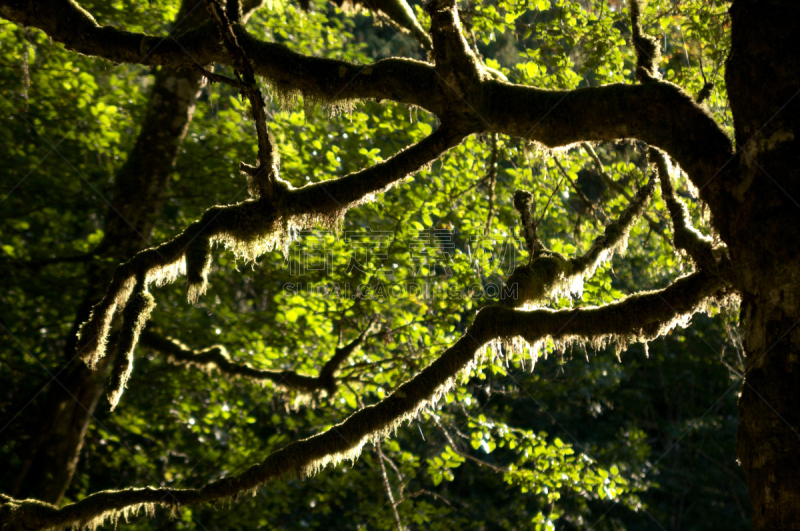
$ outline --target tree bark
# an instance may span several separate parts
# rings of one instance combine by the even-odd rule
[[[732,28],[732,47],[727,66],[726,81],[735,123],[737,155],[730,163],[734,171],[725,177],[725,188],[734,200],[735,207],[725,214],[721,233],[728,244],[738,276],[737,287],[742,297],[742,319],[745,331],[746,374],[739,402],[740,422],[737,445],[738,456],[747,477],[753,509],[753,521],[755,530],[777,530],[800,529],[800,351],[800,257],[798,250],[800,238],[800,78],[800,5],[792,1],[748,1],[736,1],[731,8]]]
[[[164,202],[166,189],[181,146],[189,126],[201,86],[202,76],[195,70],[164,67],[157,74],[149,100],[147,113],[135,145],[126,162],[116,176],[112,204],[107,215],[104,237],[95,252],[98,256],[122,260],[149,246],[155,224]],[[114,356],[105,357],[94,371],[78,359],[75,349],[77,329],[87,319],[92,307],[104,294],[116,266],[96,259],[88,268],[89,288],[78,310],[65,350],[65,364],[57,374],[44,401],[41,426],[30,447],[13,489],[14,496],[32,497],[55,504],[60,503],[76,469],[84,437],[104,390],[108,367]],[[192,11],[193,4],[189,1],[179,12],[176,21],[184,29],[195,27],[203,22],[207,16],[203,6]]]

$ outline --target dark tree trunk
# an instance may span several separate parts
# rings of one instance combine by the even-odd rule
[[[742,319],[745,332],[746,374],[739,402],[740,420],[737,453],[748,479],[755,530],[800,529],[800,128],[800,4],[796,0],[750,1],[736,1],[731,8],[733,43],[727,66],[726,81],[735,123],[737,155],[722,175],[733,206],[726,212],[715,212],[715,220],[729,246],[738,273],[737,288],[742,296]]]
[[[104,238],[95,251],[98,255],[123,261],[149,245],[157,217],[162,208],[168,182],[191,119],[201,84],[201,76],[197,71],[162,68],[156,76],[146,116],[135,145],[116,177],[112,207],[107,214]],[[41,414],[40,428],[29,449],[13,490],[15,496],[35,498],[56,504],[60,503],[76,469],[84,437],[102,395],[107,378],[107,369],[113,357],[113,347],[94,371],[85,366],[75,351],[75,334],[79,325],[87,319],[91,308],[103,296],[116,264],[94,262],[87,271],[89,288],[79,309],[65,351],[66,360],[55,381],[51,383]],[[182,21],[180,29],[189,29],[204,21],[206,12],[202,5],[189,13],[184,5],[176,20]]]

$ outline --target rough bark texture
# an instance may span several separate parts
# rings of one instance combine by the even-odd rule
[[[166,67],[158,71],[150,97],[148,111],[135,145],[126,163],[116,176],[111,208],[107,214],[104,238],[95,251],[97,255],[122,260],[149,245],[157,215],[162,208],[166,189],[179,149],[188,130],[201,82],[201,75],[192,69],[177,69]],[[97,260],[91,264],[87,273],[89,289],[76,315],[73,331],[65,349],[65,364],[51,384],[43,406],[43,417],[40,430],[32,443],[14,487],[14,495],[35,498],[56,504],[60,502],[73,476],[85,435],[104,390],[108,374],[108,360],[92,371],[75,356],[75,334],[79,325],[87,319],[92,306],[102,297],[113,274],[113,268]],[[201,23],[205,10],[197,10],[183,23],[188,27]],[[177,19],[181,20],[186,16],[183,9]]]
[[[735,123],[738,155],[730,164],[736,169],[735,176],[726,180],[725,186],[736,202],[726,217],[723,235],[730,248],[734,267],[738,273],[737,287],[742,295],[742,319],[745,330],[747,372],[739,403],[740,421],[737,452],[748,479],[756,530],[800,529],[800,364],[800,254],[797,249],[800,238],[800,100],[800,4],[790,1],[738,1],[732,6],[733,42],[727,66],[726,81]]]

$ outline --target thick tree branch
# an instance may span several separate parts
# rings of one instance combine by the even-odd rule
[[[291,390],[308,393],[324,390],[331,396],[335,393],[339,383],[336,374],[345,360],[361,347],[371,328],[371,324],[348,344],[336,348],[334,355],[325,363],[317,377],[302,375],[290,370],[278,371],[253,368],[249,365],[232,362],[224,346],[217,345],[201,350],[194,350],[177,340],[163,337],[151,331],[142,332],[140,340],[142,346],[167,356],[169,361],[176,364],[185,364],[207,371],[213,368],[226,375],[246,378],[256,381],[271,381],[276,385]]]
[[[325,59],[296,53],[279,44],[263,42],[242,31],[237,31],[238,41],[252,62],[257,75],[265,77],[283,97],[303,93],[313,101],[327,104],[363,98],[389,99],[428,108],[436,81],[431,66],[418,61],[399,59],[386,59],[371,65],[360,65],[338,60]],[[233,64],[221,43],[215,23],[209,22],[189,31],[175,35],[150,35],[120,30],[111,26],[102,26],[85,10],[72,0],[0,0],[0,16],[22,25],[36,27],[67,48],[82,54],[105,58],[117,63],[171,66],[176,68],[215,63]]]
[[[468,47],[463,49],[457,13],[442,1],[431,5],[436,24],[432,35],[441,42],[437,69],[445,69],[438,73],[427,63],[402,59],[386,59],[367,66],[337,60],[312,57],[290,51],[286,46],[259,41],[238,25],[237,38],[258,75],[265,77],[284,98],[300,92],[312,101],[329,104],[357,99],[376,98],[416,105],[475,132],[490,131],[533,140],[553,148],[581,141],[611,141],[622,138],[636,138],[667,152],[683,167],[714,211],[722,211],[728,198],[720,179],[712,179],[732,156],[731,143],[723,129],[686,93],[671,83],[653,82],[635,86],[621,84],[564,91],[550,91],[505,82],[480,73],[480,67]],[[37,27],[72,50],[120,62],[157,65],[190,66],[196,64],[231,63],[211,22],[173,38],[138,34],[100,25],[77,4],[64,0],[0,0],[0,16],[21,24]],[[457,67],[456,82],[446,79],[450,67]]]
[[[248,261],[267,251],[286,244],[289,230],[317,222],[332,224],[350,208],[387,188],[436,158],[461,141],[464,136],[443,126],[428,137],[379,164],[341,178],[296,189],[274,189],[283,193],[258,200],[247,200],[237,204],[212,207],[198,220],[173,239],[160,245],[140,252],[117,268],[106,295],[93,309],[90,318],[81,328],[77,351],[90,367],[105,355],[105,345],[114,313],[118,306],[125,306],[132,290],[141,283],[158,285],[172,281],[184,272],[188,280],[190,301],[205,292],[211,261],[211,242],[223,243]]]
[[[624,85],[618,84],[565,91],[550,91],[492,80],[483,82],[481,99],[473,104],[485,121],[499,132],[540,142],[551,148],[586,141],[611,141],[623,138],[636,138],[666,151],[681,165],[698,188],[702,189],[706,200],[714,208],[727,201],[728,196],[714,177],[732,156],[731,142],[721,127],[680,88],[667,82],[654,82],[641,85]]]
[[[596,308],[556,311],[545,309],[528,312],[497,306],[488,307],[479,312],[466,333],[429,366],[377,404],[363,408],[341,423],[324,432],[304,440],[293,442],[242,473],[219,480],[197,489],[131,489],[99,492],[61,508],[35,500],[16,500],[6,496],[0,497],[0,525],[35,528],[93,525],[118,518],[123,511],[131,511],[142,507],[151,512],[155,505],[174,507],[212,502],[252,491],[268,481],[291,474],[307,474],[348,457],[355,457],[366,442],[379,440],[402,421],[436,398],[451,385],[458,374],[477,360],[479,353],[490,341],[518,336],[534,345],[549,337],[559,340],[598,341],[617,339],[627,342],[652,339],[668,331],[682,318],[696,312],[704,300],[717,294],[726,284],[716,277],[698,272],[679,279],[665,289],[633,295],[621,301]]]
[[[455,0],[432,0],[425,5],[425,9],[431,15],[431,33],[433,45],[433,54],[436,70],[449,87],[453,91],[460,97],[471,90],[480,80],[481,74],[480,64],[466,40],[463,33],[456,6]]]

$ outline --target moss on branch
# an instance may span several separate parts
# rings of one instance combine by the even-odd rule
[[[651,176],[649,182],[638,191],[618,219],[607,224],[602,235],[598,236],[588,251],[581,256],[569,259],[559,253],[538,249],[528,264],[517,267],[507,281],[507,288],[502,294],[502,301],[504,305],[515,308],[530,306],[541,302],[546,298],[555,295],[581,292],[584,279],[593,275],[597,267],[612,256],[614,252],[623,253],[626,247],[628,234],[633,225],[642,215],[655,187],[655,176]],[[514,205],[518,208],[525,208],[524,192],[515,194]]]
[[[261,41],[238,26],[237,39],[252,63],[256,74],[263,77],[283,99],[288,100],[301,93],[310,104],[334,105],[367,98],[396,101],[421,107],[458,126],[465,133],[489,131],[530,139],[554,147],[582,141],[610,141],[622,138],[636,138],[664,150],[677,160],[703,194],[713,211],[723,211],[729,200],[720,179],[711,179],[733,154],[730,140],[722,128],[687,94],[675,85],[664,82],[584,88],[570,91],[550,91],[505,82],[479,72],[480,68],[468,48],[446,63],[456,68],[455,76],[471,82],[464,86],[468,93],[458,94],[443,81],[432,65],[420,61],[392,58],[366,65],[304,55],[279,44]],[[84,54],[107,58],[116,62],[184,67],[215,62],[231,64],[213,24],[209,23],[171,38],[134,33],[98,24],[87,12],[69,0],[0,0],[0,16],[20,24],[37,27],[68,48]],[[440,3],[436,16],[444,17],[437,23],[445,50],[448,43],[462,45],[463,37],[454,10]]]
[[[688,211],[684,203],[675,195],[671,181],[669,167],[665,155],[656,148],[650,148],[649,155],[651,162],[656,165],[663,199],[667,207],[672,226],[674,248],[684,251],[699,268],[714,272],[729,281],[733,279],[732,269],[728,255],[726,246],[721,243],[715,246],[711,238],[702,234],[692,225]]]
[[[144,507],[151,511],[155,504],[173,507],[202,504],[235,497],[243,493],[254,492],[262,483],[289,475],[306,475],[330,464],[357,457],[364,444],[381,439],[424,406],[438,400],[450,387],[461,372],[479,362],[487,345],[496,340],[519,337],[534,346],[551,337],[562,345],[570,341],[590,341],[596,344],[615,339],[624,342],[650,340],[666,332],[700,309],[706,299],[721,293],[726,284],[717,277],[698,272],[677,280],[668,287],[661,290],[636,294],[618,302],[595,308],[556,311],[544,309],[528,312],[494,305],[481,310],[463,336],[430,365],[387,397],[374,405],[365,407],[325,432],[290,444],[239,474],[215,481],[199,489],[128,489],[95,493],[78,502],[59,508],[34,500],[16,500],[6,496],[0,499],[0,526],[43,529],[61,529],[71,526],[95,527],[108,520],[115,521],[123,514]]]
[[[443,125],[426,138],[376,165],[340,178],[296,189],[282,188],[280,193],[231,205],[212,207],[180,234],[168,242],[140,252],[116,270],[106,295],[93,309],[89,319],[80,327],[77,348],[78,355],[92,368],[105,354],[105,347],[114,314],[118,307],[124,308],[135,285],[145,290],[149,284],[161,285],[172,282],[180,275],[187,274],[189,300],[193,302],[205,293],[211,261],[211,243],[222,244],[247,261],[253,261],[257,256],[276,248],[284,249],[288,244],[291,231],[317,223],[332,229],[349,209],[373,197],[435,159],[462,140],[463,136]],[[134,348],[138,333],[132,337]],[[143,279],[136,284],[135,278]]]

